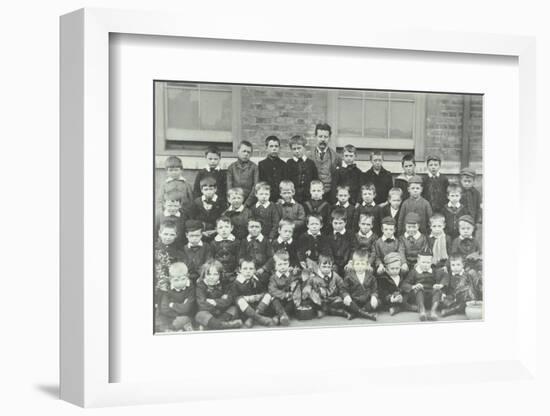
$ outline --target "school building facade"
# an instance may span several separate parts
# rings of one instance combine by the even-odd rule
[[[186,178],[192,182],[197,170],[205,167],[204,150],[208,145],[216,145],[223,152],[221,165],[223,169],[235,160],[238,143],[242,140],[249,140],[254,146],[252,161],[257,162],[266,156],[264,140],[268,135],[276,135],[281,141],[281,157],[285,160],[291,156],[288,141],[291,136],[299,134],[307,138],[309,152],[315,147],[314,127],[317,123],[326,122],[332,126],[331,146],[339,150],[346,144],[354,144],[358,150],[358,167],[364,171],[370,168],[369,157],[371,149],[383,150],[386,168],[397,176],[401,171],[400,159],[405,153],[413,153],[417,162],[417,173],[424,174],[426,156],[434,154],[442,158],[442,172],[454,179],[462,167],[470,166],[477,171],[476,186],[480,188],[483,170],[482,158],[483,138],[483,96],[476,95],[349,90],[190,83],[155,81],[155,130],[156,178],[157,186],[164,178],[163,167],[166,156],[177,155],[183,160]]]

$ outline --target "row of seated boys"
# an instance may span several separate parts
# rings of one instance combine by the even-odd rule
[[[384,256],[383,271],[377,278],[369,270],[367,253],[363,250],[355,251],[343,278],[333,270],[333,257],[321,254],[318,259],[318,267],[300,270],[291,268],[289,252],[281,250],[274,254],[273,259],[275,270],[269,278],[259,276],[253,259],[247,257],[240,259],[237,278],[231,283],[223,281],[223,265],[215,259],[210,259],[202,266],[200,276],[196,282],[191,279],[188,268],[184,262],[174,262],[168,267],[167,287],[160,291],[157,324],[157,331],[179,331],[235,329],[257,325],[269,327],[278,325],[289,326],[291,317],[300,309],[310,308],[320,320],[326,315],[377,320],[376,310],[387,309],[392,316],[402,311],[417,312],[421,321],[438,319],[438,313],[444,316],[460,313],[464,310],[467,301],[479,298],[482,290],[480,273],[465,269],[464,256],[451,255],[449,259],[450,273],[444,268],[435,268],[429,250],[419,254],[417,264],[407,275],[403,272],[401,256],[393,251]]]
[[[431,233],[428,237],[419,231],[419,216],[413,212],[408,214],[405,221],[406,231],[399,239],[395,235],[395,219],[386,216],[381,222],[382,236],[378,239],[372,230],[374,217],[368,214],[361,214],[358,223],[359,232],[355,233],[346,232],[346,217],[344,209],[336,209],[331,214],[332,235],[321,235],[322,218],[314,213],[307,218],[307,232],[301,235],[297,240],[293,238],[295,225],[293,221],[285,218],[279,221],[277,238],[271,241],[262,234],[263,221],[258,218],[248,218],[248,235],[241,241],[232,234],[233,226],[228,216],[217,219],[216,235],[211,243],[203,242],[203,227],[199,221],[189,220],[186,224],[187,243],[181,248],[176,245],[178,230],[176,223],[166,219],[161,225],[155,251],[157,303],[163,291],[169,288],[169,270],[173,263],[184,263],[191,282],[196,282],[204,265],[213,258],[221,264],[221,280],[224,285],[230,285],[238,278],[240,271],[238,258],[249,258],[254,263],[254,275],[262,281],[267,281],[276,270],[273,254],[282,250],[288,254],[290,267],[295,275],[300,269],[318,270],[320,258],[331,258],[331,267],[338,276],[345,276],[352,266],[354,253],[363,252],[366,259],[366,268],[369,274],[382,276],[386,271],[384,260],[388,254],[399,255],[401,273],[414,272],[420,253],[429,252],[435,270],[447,273],[449,256],[456,255],[471,259],[473,272],[480,273],[481,248],[472,236],[475,228],[473,219],[467,214],[458,220],[459,236],[453,240],[444,232],[446,219],[438,213],[430,218]]]

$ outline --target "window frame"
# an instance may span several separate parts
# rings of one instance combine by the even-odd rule
[[[183,151],[186,156],[204,156],[204,151],[198,150],[167,149],[166,143],[169,139],[167,132],[167,111],[165,111],[167,98],[166,87],[168,83],[175,83],[175,81],[154,80],[153,86],[155,99],[154,112],[154,130],[155,136],[156,154],[160,156],[176,155],[181,156]],[[237,85],[230,85],[232,97],[232,111],[231,122],[232,124],[230,132],[213,130],[185,130],[198,141],[227,143],[231,143],[231,152],[221,152],[226,156],[235,156],[237,152],[238,140],[235,139],[240,137],[241,129],[241,86]],[[189,141],[192,138],[182,137],[181,142]],[[212,85],[209,83],[204,83],[196,82],[193,84],[202,85]],[[217,138],[225,140],[215,140]],[[205,140],[214,138],[214,140]]]
[[[373,138],[362,136],[347,136],[339,134],[339,105],[340,93],[345,90],[328,90],[327,120],[332,128],[332,135],[334,139],[334,143],[337,148],[341,148],[347,144],[351,144],[360,149],[401,150],[414,150],[415,160],[419,161],[424,159],[424,142],[426,122],[426,115],[427,111],[426,106],[426,93],[412,93],[414,97],[414,116],[413,139],[405,139]],[[358,160],[368,160],[368,158],[358,156]],[[361,100],[365,100],[364,96]]]

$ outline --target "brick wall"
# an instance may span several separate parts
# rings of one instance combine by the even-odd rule
[[[254,157],[265,157],[265,138],[270,135],[277,135],[281,140],[281,154],[283,158],[290,157],[290,151],[287,140],[292,136],[298,134],[302,135],[309,139],[308,148],[313,146],[313,136],[315,124],[325,121],[327,116],[327,92],[319,90],[291,88],[287,89],[263,87],[243,87],[241,94],[242,103],[241,116],[242,139],[250,141],[254,146]]]

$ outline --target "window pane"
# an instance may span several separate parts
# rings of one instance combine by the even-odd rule
[[[390,129],[390,137],[398,139],[407,138],[413,138],[414,114],[414,103],[406,102],[396,102],[392,101],[391,106]]]
[[[351,99],[339,99],[339,134],[349,136],[362,136],[362,104],[361,100]]]
[[[167,128],[190,129],[199,129],[199,119],[198,90],[194,89],[175,87],[167,87]]]
[[[365,136],[372,138],[387,138],[387,115],[388,105],[387,101],[371,100],[365,100]]]
[[[230,131],[232,122],[232,97],[231,92],[219,92],[205,91],[201,90],[200,117],[200,126],[201,130]]]

